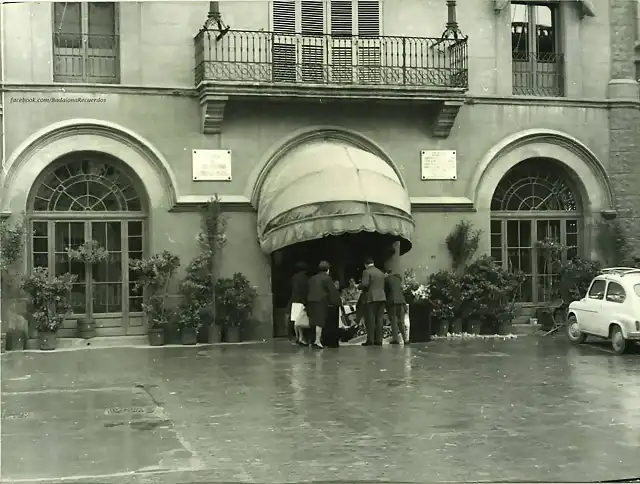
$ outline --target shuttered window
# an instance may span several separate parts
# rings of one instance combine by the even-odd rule
[[[273,29],[274,35],[273,58],[274,80],[293,82],[300,79],[304,82],[325,83],[354,83],[354,71],[361,82],[372,83],[379,83],[381,54],[380,49],[380,0],[273,0]],[[296,74],[295,64],[300,65],[300,71]]]
[[[288,0],[274,0],[273,5],[273,21],[274,43],[272,49],[272,59],[273,79],[277,82],[296,82],[296,46],[295,42],[296,24],[296,3]]]

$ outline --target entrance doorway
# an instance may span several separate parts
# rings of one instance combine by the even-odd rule
[[[565,169],[554,160],[542,159],[530,159],[520,163],[510,170],[500,182],[494,193],[491,206],[491,256],[506,269],[522,271],[527,277],[520,289],[517,301],[523,303],[538,303],[549,302],[553,297],[547,289],[560,278],[547,265],[537,243],[546,239],[553,239],[568,248],[562,254],[563,263],[580,254],[583,228],[583,217],[575,190]]]
[[[377,267],[383,270],[394,253],[394,244],[398,237],[376,233],[360,232],[360,233],[332,236],[288,246],[271,254],[271,278],[273,302],[274,337],[287,337],[286,315],[291,294],[291,279],[295,272],[295,264],[302,261],[308,265],[310,276],[314,273],[320,261],[325,260],[331,264],[331,276],[340,283],[341,288],[346,287],[351,279],[359,281],[363,271],[365,258],[372,257]]]
[[[29,268],[44,267],[53,275],[72,274],[78,277],[71,291],[72,314],[63,325],[61,334],[73,332],[76,320],[83,319],[92,308],[98,334],[102,336],[115,335],[137,335],[145,332],[142,308],[142,295],[129,276],[129,261],[144,257],[146,225],[146,203],[136,177],[126,169],[120,161],[95,152],[80,152],[56,161],[41,177],[34,188],[29,215],[30,237]],[[93,264],[69,260],[67,249],[78,247],[90,240],[94,240],[109,253],[109,257],[104,262]]]

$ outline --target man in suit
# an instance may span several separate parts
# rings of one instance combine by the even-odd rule
[[[405,345],[409,344],[404,320],[405,308],[406,303],[402,289],[402,276],[391,269],[388,269],[385,281],[385,288],[387,308],[387,312],[390,322],[392,330],[392,337],[391,344],[399,344],[401,338]]]
[[[383,330],[384,310],[386,298],[385,291],[385,274],[375,266],[371,258],[365,259],[365,267],[359,287],[364,293],[363,300],[365,307],[365,323],[367,334],[367,341],[361,345],[365,346],[382,346],[383,336]]]

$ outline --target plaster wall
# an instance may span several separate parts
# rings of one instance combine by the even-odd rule
[[[192,87],[195,63],[193,38],[205,22],[209,2],[122,2],[118,4],[118,28],[120,43],[121,85]],[[458,20],[463,33],[469,35],[470,92],[479,95],[511,95],[511,41],[509,8],[495,13],[492,1],[473,1],[458,5]],[[562,2],[562,50],[565,54],[566,96],[581,98],[604,98],[609,77],[609,13],[607,8],[599,9],[596,17],[579,18],[579,8],[571,2]],[[47,2],[26,2],[3,5],[2,27],[6,56],[6,83],[52,83],[52,4]],[[382,0],[381,20],[383,36],[441,37],[447,20],[447,12],[444,0]],[[235,30],[270,31],[270,2],[256,1],[222,1],[220,7],[225,22]]]

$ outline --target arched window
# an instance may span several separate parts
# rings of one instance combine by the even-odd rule
[[[498,184],[491,202],[491,256],[506,268],[523,272],[528,276],[519,295],[520,302],[541,302],[554,300],[560,296],[556,291],[558,276],[549,265],[538,246],[540,241],[551,238],[567,247],[562,259],[570,259],[578,255],[580,248],[580,231],[582,224],[581,206],[575,190],[565,169],[554,160],[536,158],[521,162],[509,171]]]
[[[73,320],[80,319],[91,311],[99,331],[106,335],[115,334],[142,334],[142,294],[133,286],[128,269],[130,260],[142,258],[144,254],[147,211],[147,199],[139,179],[122,161],[101,153],[86,151],[67,155],[56,161],[42,173],[31,192],[29,216],[31,231],[30,267],[46,266],[52,274],[72,273],[78,277],[72,292]],[[69,259],[67,251],[80,246],[90,240],[94,240],[109,253],[106,261],[94,264]],[[72,327],[71,322],[62,329]]]

